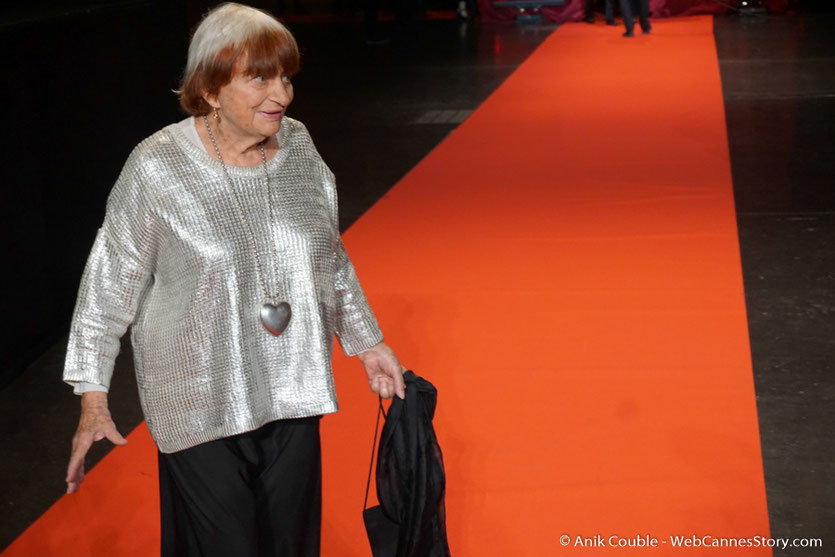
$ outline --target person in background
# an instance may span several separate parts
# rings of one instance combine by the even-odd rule
[[[584,6],[584,10],[585,16],[584,21],[590,24],[593,24],[595,20],[594,14],[596,5],[596,0],[585,0]]]
[[[617,24],[614,14],[614,0],[605,0],[604,5],[604,13],[606,24],[612,26],[616,26]],[[585,21],[590,24],[594,23],[595,19],[594,15],[596,0],[585,0]]]
[[[621,12],[626,30],[623,34],[624,37],[634,37],[634,27],[633,10],[637,10],[639,15],[640,25],[644,34],[650,33],[651,27],[649,20],[649,0],[620,0],[620,4]]]
[[[606,24],[610,26],[616,26],[617,24],[614,13],[615,7],[615,0],[605,0],[604,5],[604,13]]]
[[[165,127],[140,143],[130,155],[108,199],[105,216],[85,268],[72,321],[63,378],[81,395],[81,413],[66,474],[67,493],[77,492],[84,478],[84,458],[93,443],[106,438],[118,446],[126,444],[112,420],[106,399],[120,338],[130,326],[137,381],[143,412],[158,451],[163,557],[215,557],[245,556],[318,557],[321,522],[320,416],[338,411],[331,360],[335,334],[347,356],[357,355],[365,369],[371,391],[385,398],[405,396],[404,369],[384,340],[340,237],[334,176],[318,153],[305,126],[285,114],[294,97],[292,78],[299,69],[299,50],[291,33],[268,13],[230,2],[210,11],[193,34],[179,97],[188,118]]]

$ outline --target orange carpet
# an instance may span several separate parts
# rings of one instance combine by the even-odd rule
[[[624,40],[618,29],[582,24],[562,26],[466,121],[348,231],[344,238],[388,340],[407,366],[434,382],[440,393],[435,425],[445,454],[449,537],[453,556],[638,555],[653,550],[634,546],[638,539],[657,538],[657,555],[768,555],[767,548],[675,548],[670,536],[744,538],[769,534],[721,88],[710,17],[655,21],[652,36]],[[144,425],[91,472],[80,494],[62,499],[2,555],[6,557],[25,555],[154,555],[158,542],[155,456]],[[376,406],[358,362],[337,355],[335,365],[342,412],[323,420],[324,480],[323,556],[369,556],[360,514]],[[608,544],[628,544],[615,551]]]

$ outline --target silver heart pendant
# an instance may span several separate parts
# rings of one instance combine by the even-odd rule
[[[277,304],[264,303],[260,311],[260,317],[263,325],[266,330],[273,335],[278,336],[283,333],[289,324],[292,313],[290,304],[286,302],[280,302]]]

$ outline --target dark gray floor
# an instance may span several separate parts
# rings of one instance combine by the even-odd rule
[[[824,538],[824,551],[796,549],[774,555],[832,555],[835,544],[835,470],[832,439],[834,381],[831,377],[835,331],[835,232],[832,147],[835,100],[833,15],[811,14],[764,19],[716,18],[716,34],[725,98],[751,336],[772,532],[775,536]],[[304,72],[295,80],[297,97],[290,114],[304,121],[339,180],[342,228],[349,226],[455,127],[455,122],[485,99],[551,31],[554,27],[460,26],[456,21],[432,21],[392,34],[396,38],[387,44],[368,46],[357,23],[299,24],[293,26],[304,52]],[[64,342],[55,345],[0,394],[0,549],[8,544],[62,494],[65,461],[78,414],[77,400],[60,381]],[[128,352],[120,356],[110,404],[124,434],[141,421]],[[108,450],[103,445],[88,459],[91,466]]]
[[[832,429],[835,424],[835,365],[835,165],[835,32],[835,14],[759,18],[717,17],[715,31],[722,77],[736,203],[771,528],[774,538],[823,538],[824,548],[775,550],[774,556],[835,556],[835,451]]]

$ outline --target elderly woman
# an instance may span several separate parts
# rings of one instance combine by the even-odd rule
[[[372,391],[386,398],[405,395],[401,364],[385,344],[339,236],[334,177],[315,148],[304,125],[285,116],[294,94],[291,79],[299,68],[299,52],[290,31],[266,13],[237,4],[226,4],[208,13],[193,36],[179,100],[190,117],[154,133],[134,149],[114,187],[82,279],[71,328],[64,378],[81,396],[82,411],[67,472],[68,494],[78,490],[84,475],[84,457],[93,442],[106,438],[118,446],[126,443],[111,420],[106,397],[120,338],[130,325],[137,380],[144,415],[159,452],[163,555],[290,556],[318,555],[321,507],[319,417],[338,410],[330,361],[335,332],[346,355],[357,355],[364,365]]]

